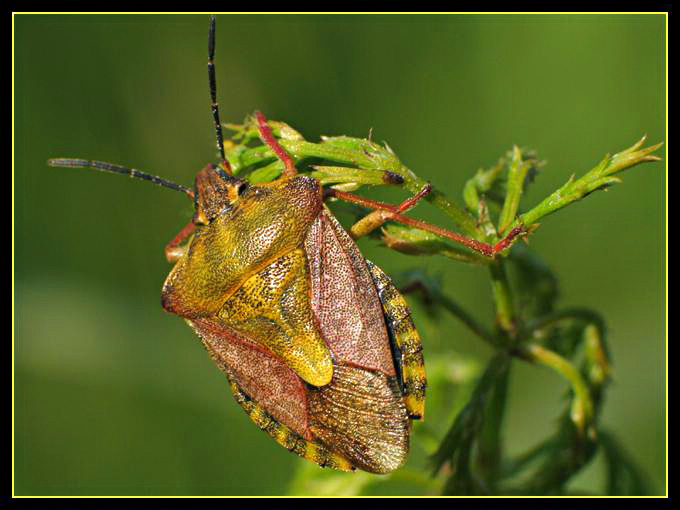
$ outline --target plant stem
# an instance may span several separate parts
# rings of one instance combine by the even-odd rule
[[[552,351],[534,343],[529,343],[521,347],[521,354],[529,360],[546,366],[557,372],[569,382],[574,393],[574,397],[571,409],[570,417],[582,433],[585,429],[587,424],[590,423],[594,414],[593,404],[588,386],[586,382],[576,368],[565,358]]]
[[[524,186],[524,182],[531,164],[522,160],[522,153],[518,147],[514,146],[512,152],[512,159],[509,166],[506,196],[498,223],[498,232],[505,232],[507,228],[515,218],[519,205]]]
[[[650,154],[661,147],[661,143],[641,149],[647,137],[643,137],[632,146],[612,156],[607,155],[601,162],[579,179],[572,177],[564,185],[526,213],[521,215],[512,223],[511,228],[521,224],[527,227],[536,223],[539,219],[584,197],[598,189],[605,189],[621,180],[613,174],[641,163],[659,161],[660,157]]]
[[[501,330],[508,334],[511,337],[515,338],[517,326],[512,295],[504,264],[502,260],[497,260],[489,265],[492,287],[492,293],[496,309],[496,321]]]
[[[572,308],[568,308],[557,311],[526,322],[526,329],[531,332],[540,330],[556,322],[566,319],[580,319],[594,324],[603,333],[605,329],[605,322],[601,315],[591,309],[585,308],[576,307]]]

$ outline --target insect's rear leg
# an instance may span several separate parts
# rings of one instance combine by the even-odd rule
[[[364,235],[379,227],[387,221],[394,221],[423,230],[431,232],[460,244],[491,259],[510,246],[516,238],[527,233],[527,229],[522,225],[516,227],[501,241],[493,245],[469,238],[456,233],[401,214],[414,206],[423,197],[432,191],[431,185],[426,185],[418,194],[398,206],[382,203],[351,194],[332,189],[325,190],[325,197],[332,196],[342,200],[375,210],[352,227],[350,234],[355,239]],[[292,177],[298,173],[292,158],[278,142],[274,136],[265,116],[258,110],[255,114],[261,139],[284,164],[283,176]]]
[[[504,239],[494,245],[466,237],[457,233],[401,214],[405,210],[410,208],[431,190],[426,186],[422,191],[399,206],[387,204],[333,189],[326,190],[325,197],[335,197],[341,200],[376,210],[374,212],[383,211],[375,215],[370,214],[352,227],[352,238],[357,238],[380,226],[386,221],[393,221],[429,232],[453,241],[487,257],[492,258],[512,245],[515,239],[530,232],[525,226],[521,225],[512,229]],[[366,219],[366,224],[362,224]]]
[[[374,205],[381,208],[377,208],[373,211],[358,221],[351,227],[349,232],[351,236],[355,240],[368,234],[381,226],[386,222],[394,218],[394,214],[399,214],[407,211],[413,208],[418,202],[432,191],[432,186],[428,183],[419,193],[408,199],[398,206],[392,206],[374,201]]]

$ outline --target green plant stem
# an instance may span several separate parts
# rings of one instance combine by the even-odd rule
[[[322,143],[314,143],[298,139],[278,139],[281,146],[298,162],[310,158],[317,158],[329,162],[353,166],[363,170],[390,172],[399,176],[404,180],[401,186],[412,194],[419,193],[428,182],[418,177],[398,160],[391,150],[382,147],[368,140],[348,137],[325,138]],[[272,150],[264,146],[260,146],[252,148],[240,146],[237,161],[229,154],[235,173],[239,173],[242,168],[269,162],[271,163],[257,170],[266,177],[261,180],[273,179],[283,170],[283,163],[277,160]],[[449,200],[442,191],[435,188],[425,199],[446,214],[465,235],[478,238],[480,234],[475,218],[465,210]],[[348,175],[343,176],[337,167],[332,175],[325,174],[326,182],[356,182],[362,184],[377,184],[375,173],[364,178],[355,172],[356,168],[348,168]],[[380,184],[389,183],[382,179]]]
[[[343,173],[342,166],[337,166],[319,175],[320,167],[311,173],[320,177],[323,183],[371,184],[385,184],[400,186],[414,195],[420,192],[428,183],[402,164],[392,150],[386,144],[384,147],[366,139],[343,136],[323,138],[320,144],[305,141],[300,134],[285,123],[270,121],[270,125],[278,135],[281,146],[299,163],[306,159],[317,159],[323,162],[354,166]],[[516,217],[526,178],[532,163],[525,161],[519,148],[513,148],[508,176],[507,190],[499,222],[499,232],[509,232],[521,225],[529,234],[535,229],[539,219],[599,189],[603,189],[621,180],[612,175],[640,163],[660,160],[653,154],[662,144],[642,148],[645,136],[636,144],[612,157],[607,156],[594,168],[579,179],[570,178],[567,183],[525,214]],[[479,218],[449,200],[444,193],[435,188],[425,199],[448,216],[464,236],[480,241],[489,241],[489,236],[494,237],[492,225],[479,198],[479,192],[488,188],[500,174],[503,166],[500,161],[493,169],[478,172],[465,186],[464,201]],[[255,168],[250,177],[253,182],[266,182],[280,175],[284,165],[267,146],[249,147],[245,144],[257,137],[257,126],[252,117],[242,126],[234,125],[228,126],[237,132],[234,139],[241,139],[240,143],[228,142],[227,156],[236,175],[249,166]],[[368,171],[364,177],[360,171]]]
[[[380,185],[389,184],[386,180],[384,171],[337,166],[315,166],[310,175],[318,180],[322,185],[344,183],[352,183],[370,185]]]
[[[480,198],[479,194],[488,192],[491,188],[493,184],[501,175],[505,166],[505,159],[501,157],[495,166],[487,170],[479,169],[474,176],[466,181],[463,191],[464,202],[467,208],[479,215]]]
[[[641,163],[659,161],[660,157],[650,154],[661,147],[661,143],[642,149],[646,136],[630,147],[612,156],[607,155],[599,164],[580,178],[576,180],[573,175],[564,185],[533,208],[516,219],[508,228],[512,228],[521,225],[528,227],[534,224],[541,218],[578,200],[599,189],[605,189],[611,185],[621,182],[614,174]]]
[[[578,307],[573,307],[560,310],[526,322],[526,329],[531,332],[540,330],[550,325],[565,319],[579,319],[594,324],[600,330],[601,334],[605,332],[605,322],[601,315],[591,309]]]
[[[594,414],[593,404],[588,386],[586,382],[576,368],[565,358],[552,351],[534,343],[522,345],[520,353],[527,359],[545,366],[557,372],[569,382],[574,393],[574,397],[571,409],[570,417],[580,431],[583,432],[592,419]]]
[[[589,381],[595,389],[594,399],[597,409],[598,397],[598,390],[608,382],[610,373],[609,357],[607,347],[601,330],[593,324],[589,324],[584,330],[583,334],[584,338],[586,359],[587,373]]]
[[[461,246],[446,241],[433,233],[411,227],[394,224],[383,226],[383,240],[386,246],[394,250],[411,255],[442,255],[461,262],[480,265],[487,265],[493,263],[491,259]]]
[[[386,156],[381,152],[382,148],[365,140],[361,151],[329,143],[316,144],[305,141],[280,140],[281,145],[297,160],[311,157],[315,157],[365,168],[392,172],[404,178],[403,188],[413,194],[419,193],[428,182],[418,177],[400,162],[394,155]],[[475,219],[466,211],[452,202],[439,190],[435,188],[425,199],[450,217],[456,226],[464,231],[467,235],[476,236],[478,232]],[[358,144],[363,141],[352,140],[352,143]]]
[[[592,325],[597,331],[590,333],[587,330],[584,332],[586,344],[586,354],[590,359],[591,369],[602,371],[601,374],[592,373],[596,380],[600,376],[603,384],[607,378],[609,373],[609,349],[606,340],[606,325],[604,319],[599,313],[587,308],[574,307],[560,310],[526,322],[525,329],[528,337],[533,336],[542,329],[562,320],[581,320]]]
[[[502,260],[497,260],[489,265],[492,287],[492,293],[496,309],[496,322],[500,329],[514,339],[516,332],[517,326],[512,295],[504,264]]]
[[[506,232],[507,228],[515,218],[519,207],[520,200],[524,187],[524,183],[531,163],[522,161],[522,153],[518,147],[514,146],[512,150],[512,159],[509,166],[506,195],[498,223],[498,232]]]

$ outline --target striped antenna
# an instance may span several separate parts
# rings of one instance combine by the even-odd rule
[[[234,174],[229,163],[226,159],[224,147],[222,128],[219,115],[219,108],[216,95],[216,83],[214,59],[215,53],[215,43],[216,21],[215,15],[210,15],[209,45],[209,54],[208,65],[209,83],[211,102],[211,106],[214,122],[216,132],[217,144],[222,161],[222,165],[225,171],[231,176]]]
[[[98,161],[68,158],[54,158],[48,160],[48,165],[54,167],[77,168],[90,168],[101,171],[115,173],[130,176],[128,177],[149,181],[157,185],[177,191],[183,192],[191,198],[195,196],[192,190],[183,186],[154,175],[149,174],[136,169],[110,163]]]

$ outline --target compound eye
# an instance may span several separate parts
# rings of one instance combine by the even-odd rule
[[[243,195],[249,187],[249,185],[247,181],[240,181],[237,185],[237,193],[239,197]]]
[[[239,179],[232,179],[227,186],[227,195],[230,203],[234,203],[245,193],[249,186],[247,181]]]

